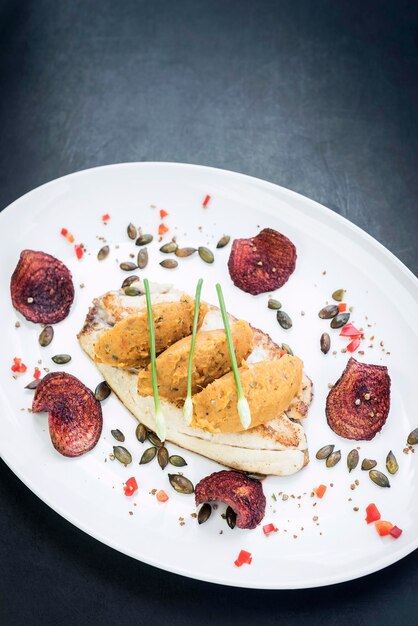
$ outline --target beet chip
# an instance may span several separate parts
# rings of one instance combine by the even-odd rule
[[[260,523],[263,518],[265,513],[266,501],[260,481],[250,478],[241,472],[235,471],[222,470],[202,479],[195,487],[195,497],[196,505],[206,502],[216,501],[220,501],[231,507],[237,515],[236,526],[242,529],[253,529]]]
[[[360,363],[351,357],[342,375],[328,394],[326,405],[326,416],[329,425],[334,432],[344,438],[355,440],[371,440],[379,432],[386,422],[390,407],[390,390],[391,382],[388,372],[387,367],[383,366]]]
[[[228,264],[229,273],[234,284],[244,291],[254,295],[275,290],[285,284],[295,269],[297,255],[295,246],[286,236],[272,229],[267,228],[263,230],[255,237],[248,239],[237,239],[233,242]]]
[[[50,255],[40,251],[22,250],[18,263],[11,278],[11,296],[13,305],[27,320],[37,323],[54,324],[67,317],[74,298],[74,288],[70,271],[62,262]]]
[[[77,457],[91,450],[98,442],[102,429],[102,412],[100,402],[96,400],[93,393],[80,381],[76,377],[64,372],[54,372],[46,375],[40,382],[36,389],[32,407],[32,412],[49,412],[48,424],[52,442],[56,450],[61,454],[67,457]]]

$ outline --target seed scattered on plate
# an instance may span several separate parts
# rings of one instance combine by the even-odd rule
[[[128,237],[133,240],[136,239],[137,235],[137,228],[131,223],[128,224],[127,231]]]
[[[416,445],[418,442],[418,428],[416,428],[408,435],[407,442],[410,445]]]
[[[282,304],[277,300],[272,298],[268,300],[268,308],[274,310],[279,310],[282,306]]]
[[[157,448],[154,446],[145,450],[139,462],[139,464],[146,464],[153,460],[155,457],[157,452]]]
[[[121,463],[126,466],[132,462],[132,457],[130,453],[125,447],[121,446],[114,446],[113,449],[113,453],[115,458]]]
[[[150,234],[141,234],[136,240],[135,244],[138,246],[141,246],[146,245],[152,242],[153,238],[154,237]]]
[[[369,472],[369,476],[373,482],[377,485],[381,487],[388,488],[390,487],[390,483],[386,475],[381,472],[377,470],[370,470]]]
[[[110,249],[108,245],[104,245],[99,251],[97,255],[97,257],[99,261],[103,260],[108,256]]]
[[[197,518],[199,525],[205,523],[209,518],[212,512],[212,508],[210,504],[208,503],[204,503],[200,509]]]
[[[122,442],[126,441],[125,440],[125,437],[123,433],[118,429],[114,429],[110,431],[112,435],[117,441]]]
[[[192,255],[197,251],[196,248],[190,247],[186,247],[182,248],[177,248],[175,251],[175,255],[178,257],[188,257]]]
[[[169,458],[169,462],[174,466],[178,467],[182,467],[187,465],[187,463],[184,459],[184,458],[178,455],[171,455]]]
[[[322,447],[318,450],[316,454],[316,458],[319,460],[324,460],[328,458],[333,451],[335,446],[333,445],[327,445]]]
[[[228,526],[232,529],[234,529],[236,525],[236,520],[237,516],[235,512],[232,508],[233,507],[228,506],[226,510],[225,516]]]
[[[160,251],[163,253],[172,253],[176,251],[178,247],[177,243],[172,241],[170,242],[169,242],[160,247]]]
[[[285,312],[281,310],[277,310],[277,320],[281,327],[286,330],[291,328],[292,326],[292,321],[289,315]]]
[[[330,337],[328,333],[324,333],[321,335],[320,342],[320,347],[323,354],[327,354],[329,352],[331,344]]]
[[[347,465],[349,472],[350,472],[357,467],[359,460],[359,454],[357,449],[353,449],[348,453],[347,458]]]
[[[147,430],[145,426],[141,423],[139,423],[136,428],[135,435],[136,433],[136,437],[140,443],[144,442],[147,436]]]
[[[375,460],[366,458],[362,461],[361,469],[365,471],[368,471],[374,468],[377,464],[377,463]]]
[[[106,381],[102,381],[96,387],[94,395],[96,400],[100,401],[100,402],[105,400],[109,396],[111,392],[111,388],[110,387]]]
[[[392,451],[390,451],[387,456],[386,461],[386,467],[389,473],[393,475],[398,471],[399,467],[395,456]]]
[[[178,493],[187,494],[192,494],[194,491],[194,487],[192,482],[184,476],[180,474],[168,474],[169,481],[172,486]]]
[[[169,455],[166,447],[164,446],[160,446],[162,447],[158,448],[157,457],[158,462],[162,470],[167,466],[169,459]]]
[[[135,275],[133,275],[124,279],[123,284],[122,282],[121,288],[123,289],[130,286],[132,283],[139,280],[139,276]]]
[[[331,328],[335,329],[340,328],[346,324],[347,324],[350,318],[350,313],[348,312],[344,312],[346,313],[340,313],[334,317],[333,318],[330,324]]]
[[[123,262],[121,263],[120,264],[120,269],[122,269],[124,271],[133,271],[136,269],[138,269],[138,267],[135,263],[131,262]]]
[[[57,354],[52,357],[53,362],[57,364],[67,364],[70,360],[71,362],[71,355],[67,354]]]
[[[47,347],[51,342],[54,336],[54,330],[52,326],[48,325],[43,328],[43,329],[40,334],[38,340],[41,347]]]
[[[329,319],[333,318],[338,314],[339,310],[337,305],[327,305],[320,310],[318,314],[321,319]]]
[[[341,450],[333,452],[327,457],[326,462],[326,466],[329,468],[333,467],[340,461],[341,457]]]
[[[139,269],[143,269],[147,266],[148,262],[148,252],[146,247],[145,247],[141,249],[140,249],[137,256],[137,261],[138,267]]]
[[[230,241],[230,236],[226,235],[222,236],[215,247],[219,249],[225,247]]]
[[[135,287],[129,286],[130,287],[126,287],[124,290],[125,295],[132,297],[135,297],[141,295],[141,291]]]
[[[198,248],[198,253],[201,259],[205,262],[210,264],[214,262],[214,256],[211,250],[206,247],[202,246]]]
[[[162,261],[161,260],[160,265],[164,268],[169,269],[173,269],[177,267],[178,266],[178,262],[176,260],[172,259],[166,259]]]
[[[340,302],[343,300],[345,291],[344,289],[338,289],[332,293],[332,297],[335,301]]]

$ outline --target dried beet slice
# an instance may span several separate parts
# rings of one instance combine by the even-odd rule
[[[249,239],[234,239],[228,263],[228,267],[231,278],[235,285],[244,291],[254,295],[275,290],[285,284],[295,269],[297,255],[295,246],[286,236],[272,229],[263,229],[257,236]]]
[[[245,529],[253,529],[260,523],[263,518],[265,513],[266,501],[260,481],[250,478],[241,472],[235,471],[222,470],[202,479],[195,487],[195,497],[196,505],[206,502],[217,501],[223,502],[232,508],[237,515],[236,525],[240,528]]]
[[[10,287],[13,306],[28,320],[37,323],[53,324],[63,320],[68,314],[74,298],[74,287],[70,271],[61,261],[50,255],[41,251],[23,250],[18,263],[12,275]]]
[[[390,407],[390,390],[391,382],[388,372],[387,367],[376,365],[360,363],[351,357],[344,371],[339,379],[329,393],[326,402],[326,415],[328,424],[335,433],[345,438],[355,440],[370,440],[379,432],[386,422]]]
[[[102,412],[100,402],[96,400],[93,393],[79,380],[70,374],[63,372],[54,372],[46,375],[40,382],[36,389],[32,406],[32,412],[49,412],[48,424],[52,442],[56,450],[65,457],[77,457],[91,450],[98,442],[102,429]]]

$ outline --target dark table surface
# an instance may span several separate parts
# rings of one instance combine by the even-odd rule
[[[220,167],[264,178],[302,193],[350,219],[381,242],[418,274],[418,189],[418,59],[417,12],[413,2],[309,0],[205,0],[154,1],[0,0],[0,209],[41,183],[77,170],[108,163],[128,161],[180,161]],[[0,460],[0,624],[168,624],[185,626],[194,623],[221,624],[227,620],[239,624],[389,624],[418,623],[418,557],[416,552],[387,569],[361,580],[316,590],[273,592],[227,588],[182,578],[139,563],[95,541],[58,516],[29,491]]]

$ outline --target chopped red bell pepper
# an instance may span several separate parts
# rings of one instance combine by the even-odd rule
[[[398,527],[395,525],[390,531],[389,533],[392,537],[396,539],[399,538],[403,531]]]
[[[374,523],[377,531],[380,536],[385,536],[389,534],[393,527],[393,524],[390,522],[381,520]]]
[[[160,212],[160,219],[164,219],[163,218],[168,216],[169,214],[168,212],[163,209],[161,209]]]
[[[211,196],[210,195],[206,195],[206,196],[203,202],[203,207],[206,208],[211,199]]]
[[[244,564],[251,564],[252,560],[252,556],[251,553],[244,550],[241,550],[239,554],[237,559],[234,562],[237,567],[241,567]]]
[[[169,498],[169,497],[164,490],[161,490],[157,492],[156,497],[159,502],[166,502]]]
[[[263,532],[264,532],[265,536],[267,536],[273,532],[276,532],[277,530],[273,523],[269,523],[271,524],[264,525],[262,528]]]
[[[348,352],[352,353],[355,352],[360,345],[360,343],[361,343],[359,338],[355,338],[348,344],[346,348]]]
[[[124,494],[127,496],[132,496],[138,489],[138,485],[136,480],[135,477],[130,477],[123,486],[124,490]]]
[[[41,374],[41,372],[39,368],[37,367],[35,367],[33,376],[37,381],[40,378]]]
[[[27,368],[27,366],[23,363],[21,358],[14,357],[13,361],[14,361],[13,365],[11,366],[11,370],[16,373],[22,373],[26,372]]]
[[[366,516],[365,521],[369,524],[378,520],[380,520],[381,516],[380,512],[379,511],[374,503],[370,503],[366,508]]]
[[[61,235],[65,237],[70,243],[74,243],[75,240],[73,235],[65,228],[62,228],[61,231]]]
[[[158,228],[158,235],[161,236],[162,236],[169,231],[169,229],[165,224],[161,223]]]
[[[110,215],[107,213],[102,216],[102,221],[104,221],[105,222],[110,220]]]
[[[318,498],[322,498],[323,497],[325,493],[327,488],[326,485],[321,484],[316,488],[314,490],[315,493]]]
[[[77,244],[74,247],[77,258],[77,259],[81,260],[82,256],[83,258],[84,251],[82,246]]]
[[[345,325],[344,325],[340,333],[340,336],[346,337],[355,338],[361,337],[363,333],[356,328],[353,324],[349,323]]]
[[[62,228],[61,231],[61,235],[65,237],[67,237],[68,231],[66,228]]]
[[[347,304],[345,303],[339,303],[338,305],[338,309],[339,313],[341,313],[346,312]]]

